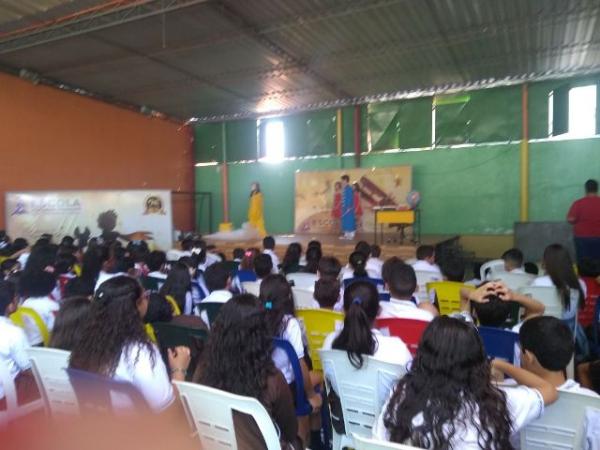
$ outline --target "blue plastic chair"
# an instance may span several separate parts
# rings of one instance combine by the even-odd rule
[[[514,355],[515,345],[518,341],[518,334],[511,331],[498,328],[480,326],[479,329],[479,333],[483,341],[488,356],[505,360],[511,363],[514,363]]]
[[[66,371],[77,398],[81,414],[113,414],[115,410],[112,403],[111,397],[111,393],[116,393],[127,396],[130,401],[132,409],[139,413],[147,413],[151,410],[141,393],[135,386],[130,383],[116,380],[83,370],[67,368]]]
[[[296,415],[299,416],[304,416],[309,415],[312,411],[312,407],[308,401],[304,388],[304,381],[299,361],[296,353],[293,347],[287,340],[279,338],[273,338],[274,348],[279,348],[285,352],[291,364],[295,377],[295,393]]]
[[[257,279],[256,275],[253,271],[249,270],[239,270],[236,275],[239,280],[240,283],[247,282],[252,282],[257,281]]]

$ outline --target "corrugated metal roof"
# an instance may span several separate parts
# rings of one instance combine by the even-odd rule
[[[600,0],[255,0],[249,1],[207,0],[164,14],[154,14],[143,19],[104,27],[95,31],[7,52],[0,32],[0,63],[18,68],[25,67],[47,77],[60,80],[119,100],[148,106],[180,118],[240,115],[299,109],[342,99],[360,99],[373,95],[430,89],[437,86],[467,85],[488,80],[531,78],[600,71]],[[66,3],[61,8],[85,8],[96,2],[47,0],[48,4]],[[38,20],[49,19],[35,10]],[[55,8],[47,13],[57,18]],[[143,0],[148,5],[158,2]],[[3,17],[0,5],[0,24]]]

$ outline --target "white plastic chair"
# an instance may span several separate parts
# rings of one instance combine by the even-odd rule
[[[423,301],[427,301],[429,298],[426,286],[428,282],[443,281],[442,277],[438,272],[417,270],[415,272],[417,283],[418,288],[417,293],[419,300]]]
[[[0,362],[0,382],[3,388],[6,401],[6,410],[0,412],[0,428],[12,421],[36,411],[43,409],[43,402],[41,399],[30,402],[23,405],[18,405],[16,386],[8,368],[4,362]]]
[[[568,392],[559,392],[559,398],[557,402],[545,408],[544,415],[520,431],[521,450],[578,450],[584,448],[584,420],[586,406],[595,409],[600,409],[600,398]]]
[[[296,309],[308,309],[315,308],[315,305],[313,305],[314,297],[314,293],[308,290],[295,287],[292,287],[293,296]]]
[[[202,385],[191,383],[174,381],[180,396],[190,425],[198,436],[203,448],[213,450],[238,450],[234,427],[233,416],[233,410],[252,416],[262,434],[267,450],[281,450],[278,434],[271,418],[262,404],[257,399],[236,395]]]
[[[314,289],[314,285],[317,280],[317,275],[310,273],[291,273],[286,276],[286,279],[290,282],[294,281],[294,286],[298,288],[305,289]]]
[[[497,260],[492,260],[485,263],[481,266],[480,271],[480,277],[481,281],[492,279],[491,276],[497,276],[499,272],[505,271],[504,266],[504,259],[495,259]],[[489,271],[491,273],[486,273]]]
[[[47,348],[31,347],[26,350],[32,364],[32,368],[47,414],[52,416],[63,415],[71,415],[79,413],[79,407],[75,393],[65,369],[69,366],[70,352],[62,350]]]
[[[355,450],[422,450],[418,447],[417,447],[376,440],[355,434],[353,435],[355,442]]]
[[[502,281],[506,286],[512,290],[517,290],[524,287],[530,286],[535,278],[534,276],[529,274],[524,273],[520,273],[504,272],[505,271],[497,273],[497,276],[494,276],[494,279],[498,279]]]
[[[400,365],[384,362],[369,356],[365,356],[363,368],[357,369],[352,366],[345,351],[335,350],[320,350],[320,355],[328,391],[332,389],[340,397],[346,435],[339,435],[333,429],[333,450],[340,450],[344,447],[355,447],[354,435],[371,436],[373,426],[390,394],[391,390],[399,378],[405,375],[407,369]]]
[[[558,290],[554,287],[536,286],[526,286],[517,290],[525,295],[529,296],[545,305],[545,315],[552,316],[562,320],[564,309]]]
[[[242,287],[245,292],[249,294],[251,294],[257,297],[259,296],[260,292],[260,282],[254,281],[252,282],[242,282]]]

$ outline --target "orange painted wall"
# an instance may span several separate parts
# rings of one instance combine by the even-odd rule
[[[37,86],[12,76],[0,74],[0,228],[5,224],[5,191],[72,189],[126,189],[145,188],[193,191],[193,157],[190,141],[190,135],[186,129],[178,131],[178,125],[160,119],[152,118],[98,101],[45,86]],[[191,230],[193,226],[193,202],[191,196],[177,195],[173,197],[174,227],[181,230]]]

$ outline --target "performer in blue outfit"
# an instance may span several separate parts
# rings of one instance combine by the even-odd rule
[[[355,205],[354,202],[354,191],[350,184],[350,180],[348,175],[344,175],[341,177],[342,187],[341,224],[343,235],[339,238],[352,240],[354,238],[356,230]]]

